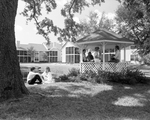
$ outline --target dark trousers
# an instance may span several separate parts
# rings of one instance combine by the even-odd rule
[[[37,83],[38,84],[42,84],[42,80],[39,75],[35,75],[33,79],[32,77],[32,79],[28,81],[28,84],[31,84],[29,85]],[[38,82],[35,81],[38,80]]]

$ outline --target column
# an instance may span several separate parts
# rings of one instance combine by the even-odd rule
[[[124,45],[124,62],[126,62],[126,47]]]
[[[82,73],[82,69],[83,57],[83,49],[80,45],[80,73]]]
[[[102,45],[103,51],[103,63],[102,70],[105,70],[105,45],[106,45],[104,41]]]

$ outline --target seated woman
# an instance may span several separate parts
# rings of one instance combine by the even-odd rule
[[[94,62],[96,63],[100,63],[101,61],[101,54],[99,48],[100,47],[95,47],[94,58]]]
[[[120,61],[120,50],[119,46],[115,46],[115,55],[113,55],[111,61],[117,63]]]
[[[94,62],[94,58],[91,52],[89,52],[87,57],[87,61],[90,62]]]
[[[52,74],[49,67],[46,67],[46,69],[42,74],[43,82],[46,83],[54,83],[54,81],[52,77]]]

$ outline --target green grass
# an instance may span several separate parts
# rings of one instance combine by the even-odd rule
[[[41,71],[44,71],[46,67],[50,67],[51,71],[51,72],[59,74],[63,75],[61,74],[67,74],[69,71],[70,70],[73,68],[78,68],[79,70],[79,64],[72,64],[58,63],[20,63],[21,68],[22,67],[26,67],[29,68],[35,66],[33,67],[37,66],[35,67],[41,67]]]
[[[26,80],[27,75],[30,70],[31,67],[41,67],[41,71],[43,72],[46,68],[47,66],[50,67],[52,73],[53,73],[58,76],[65,74],[67,74],[69,71],[70,70],[73,68],[75,68],[79,69],[79,64],[72,64],[58,63],[20,63],[20,65],[21,71],[25,82]]]
[[[126,120],[124,119],[133,120],[149,120],[150,116],[150,86],[140,86],[142,85],[135,86],[113,85],[96,84],[86,83],[53,83],[55,84],[37,85],[26,85],[31,93],[30,95],[20,99],[16,100],[11,100],[0,103],[0,120],[44,120]]]

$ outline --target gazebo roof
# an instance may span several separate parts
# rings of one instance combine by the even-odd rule
[[[104,42],[113,43],[117,43],[130,44],[134,44],[134,42],[113,32],[107,31],[109,30],[102,29],[100,30],[98,30],[92,33],[91,34],[77,40],[77,44],[84,44],[97,43]]]

